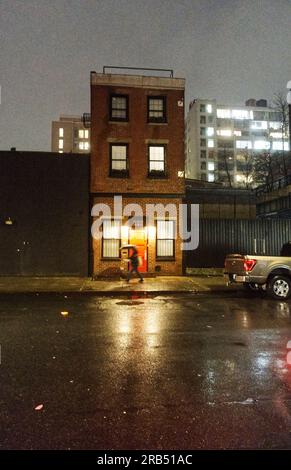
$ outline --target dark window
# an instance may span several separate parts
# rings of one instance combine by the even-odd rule
[[[205,113],[206,111],[206,105],[205,104],[201,104],[200,107],[200,111],[201,113]]]
[[[155,123],[163,123],[167,122],[166,113],[166,98],[162,96],[156,97],[150,97],[149,95],[148,100],[148,122]]]
[[[120,259],[121,230],[121,220],[103,220],[102,244],[102,258],[113,259]]]
[[[157,220],[157,229],[156,252],[157,258],[162,259],[174,259],[175,255],[175,222],[172,220]]]
[[[206,159],[206,150],[201,150],[200,153],[200,158],[202,159]]]
[[[202,147],[206,147],[206,139],[200,139],[200,146]]]
[[[110,176],[117,177],[128,177],[128,144],[110,144]]]
[[[149,171],[149,176],[154,176],[158,177],[165,176],[165,146],[163,145],[149,145],[148,150],[149,162],[148,173]]]
[[[202,124],[206,124],[206,116],[200,116],[200,123]]]
[[[128,96],[126,95],[111,95],[110,106],[110,120],[113,121],[128,121]]]
[[[204,127],[200,127],[200,135],[202,136],[206,136],[206,128]]]

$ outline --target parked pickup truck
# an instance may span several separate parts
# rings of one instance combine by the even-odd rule
[[[281,252],[281,256],[277,256],[273,257],[269,256],[231,254],[226,257],[225,262],[225,275],[228,279],[228,283],[242,283],[248,288],[254,290],[264,290],[275,299],[284,300],[288,298],[291,294],[291,244],[290,242],[283,245]]]

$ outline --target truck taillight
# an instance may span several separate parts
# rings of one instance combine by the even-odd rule
[[[249,259],[244,261],[244,271],[251,271],[253,269],[257,262],[257,260],[253,259]]]

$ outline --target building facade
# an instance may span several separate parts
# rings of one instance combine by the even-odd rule
[[[84,125],[83,118],[80,116],[73,116],[61,115],[58,121],[52,121],[51,140],[51,151],[61,153],[90,153],[90,129]]]
[[[249,99],[244,106],[230,106],[218,104],[216,100],[196,99],[190,103],[185,129],[185,145],[186,177],[208,181],[220,181],[228,185],[243,186],[250,182],[250,162],[253,154],[268,152],[287,152],[289,148],[287,131],[282,123],[281,113],[273,108],[267,106],[266,100],[259,100]]]
[[[104,213],[100,215],[101,229],[101,238],[93,236],[93,275],[98,276],[109,275],[113,273],[128,269],[127,252],[120,247],[128,244],[137,246],[141,263],[140,272],[167,274],[182,274],[182,255],[180,238],[175,236],[178,229],[179,206],[185,194],[184,177],[184,79],[139,75],[111,74],[91,72],[91,187],[92,207],[97,208],[96,204],[104,204],[111,209],[110,215]],[[157,204],[172,205],[172,212],[166,212],[163,218],[156,214],[149,222],[146,209]],[[122,214],[113,213],[114,196],[122,197]],[[133,202],[138,205],[142,210],[133,226],[131,216],[139,214],[131,212]]]

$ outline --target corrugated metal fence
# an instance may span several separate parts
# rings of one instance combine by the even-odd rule
[[[283,244],[291,239],[291,220],[277,219],[235,220],[231,220],[201,219],[199,230],[199,247],[193,251],[185,252],[185,261],[186,267],[223,267],[225,256],[230,253],[244,253],[262,255],[271,255],[275,256],[280,254],[280,250]]]

